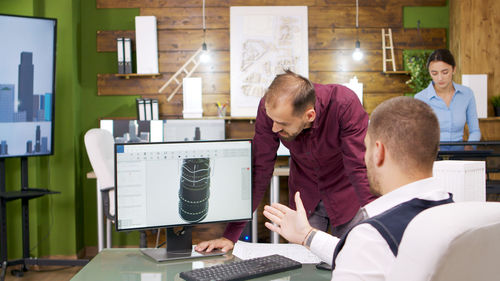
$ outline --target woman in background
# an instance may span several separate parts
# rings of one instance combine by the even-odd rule
[[[454,142],[463,141],[463,134],[465,122],[467,122],[469,133],[468,141],[479,141],[481,137],[478,121],[474,95],[471,89],[467,87],[453,82],[452,77],[455,72],[456,67],[454,58],[450,51],[446,49],[436,49],[429,57],[427,61],[427,67],[431,77],[432,81],[428,87],[415,95],[415,98],[420,100],[426,103],[432,107],[438,118],[440,127],[440,142],[452,141]]]

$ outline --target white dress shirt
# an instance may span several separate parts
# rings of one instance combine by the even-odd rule
[[[385,280],[393,265],[395,258],[389,246],[385,240],[375,228],[369,224],[360,224],[351,230],[342,249],[336,259],[336,265],[335,269],[332,273],[332,280]],[[385,211],[414,198],[436,201],[447,199],[449,196],[447,192],[439,189],[434,178],[428,178],[408,184],[382,196],[363,207],[362,210],[368,218],[378,215]],[[310,250],[322,260],[331,265],[335,248],[340,239],[321,231],[317,231],[310,245]]]

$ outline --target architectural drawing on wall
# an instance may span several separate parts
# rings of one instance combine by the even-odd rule
[[[285,69],[289,69],[308,78],[308,37],[307,6],[276,6],[274,7],[230,7],[230,22],[231,26],[230,35],[231,41],[230,45],[231,55],[231,115],[239,117],[255,117],[260,99],[264,94],[267,88],[277,74],[283,73]]]

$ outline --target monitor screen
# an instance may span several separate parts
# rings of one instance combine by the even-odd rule
[[[116,143],[145,142],[189,141],[204,140],[225,140],[225,124],[224,120],[184,120],[180,119],[158,120],[118,120],[104,119],[100,121],[100,128],[107,130],[113,135]]]
[[[222,119],[211,120],[191,119],[193,120],[185,119],[171,119],[165,120],[164,127],[164,141],[180,141],[213,140],[221,140],[225,139],[225,121]]]
[[[55,75],[56,25],[55,19],[5,15],[0,14],[0,81],[0,158],[11,157],[47,155],[53,154],[53,130]]]
[[[146,142],[163,142],[163,120],[113,120],[105,119],[100,121],[100,128],[109,131],[113,136],[116,143],[123,143]]]
[[[251,140],[227,140],[225,141],[207,141],[152,143],[137,143],[115,144],[115,171],[117,230],[125,230],[180,226],[204,223],[250,220],[252,216],[252,179]]]

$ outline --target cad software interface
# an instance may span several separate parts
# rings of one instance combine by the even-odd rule
[[[225,221],[251,219],[252,210],[251,193],[251,143],[248,139],[241,141],[229,141],[166,143],[134,144],[117,144],[115,154],[117,213],[117,229],[122,230],[159,227]]]

